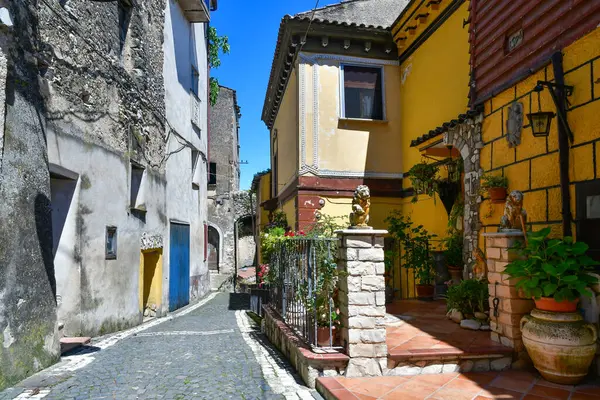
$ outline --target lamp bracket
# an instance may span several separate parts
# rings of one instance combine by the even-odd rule
[[[563,89],[566,96],[569,97],[573,94],[574,86],[568,85],[559,84],[547,81],[543,81],[539,80],[535,89],[533,90],[538,91],[544,90],[543,89],[543,87],[546,86],[549,88],[554,89],[558,88]]]

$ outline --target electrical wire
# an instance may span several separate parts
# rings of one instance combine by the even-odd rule
[[[310,29],[316,13],[319,3],[320,0],[317,0],[315,5],[312,11],[311,20],[310,18],[309,24],[306,31],[300,47],[299,51],[301,51],[307,39],[308,33]]]

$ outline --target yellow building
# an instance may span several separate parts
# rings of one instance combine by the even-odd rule
[[[393,40],[388,28],[407,2],[392,0],[370,0],[366,1],[342,3],[317,9],[311,22],[312,12],[284,17],[281,24],[271,75],[262,116],[271,133],[272,196],[280,209],[285,211],[290,229],[307,231],[323,214],[339,218],[338,223],[343,224],[349,213],[352,195],[358,185],[366,184],[371,188],[372,204],[371,225],[377,228],[385,228],[385,217],[402,203],[402,185],[401,118],[397,108],[400,101],[400,70]],[[374,9],[386,9],[388,12],[372,13]]]
[[[553,17],[558,0],[536,1],[540,7],[539,23],[532,25],[520,24],[520,13],[504,16],[499,22],[495,35],[506,40],[489,41],[486,16],[477,12],[484,7],[479,1],[472,2],[473,13],[471,42],[473,71],[472,96],[473,107],[483,110],[483,147],[481,151],[481,167],[486,173],[507,176],[509,189],[524,192],[524,206],[528,213],[528,228],[536,230],[550,226],[554,236],[572,235],[590,245],[592,255],[600,259],[600,237],[597,233],[600,220],[600,166],[596,156],[600,146],[600,49],[600,2],[580,2],[561,14],[561,24],[572,28],[556,30]],[[503,209],[501,205],[494,205],[485,200],[481,207],[482,232],[496,232]],[[550,113],[550,129],[546,132],[537,125],[535,136],[527,114]],[[495,6],[485,11],[492,13],[497,11]],[[564,123],[560,119],[561,110],[564,116]],[[556,100],[551,96],[554,90]]]

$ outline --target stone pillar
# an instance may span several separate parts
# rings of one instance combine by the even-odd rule
[[[516,242],[524,242],[523,234],[517,232],[485,233],[486,243],[486,248],[490,302],[490,315],[491,339],[506,346],[514,348],[516,353],[525,353],[520,328],[520,321],[523,315],[528,314],[534,307],[533,300],[521,297],[515,286],[515,279],[509,279],[503,273],[508,264],[517,256],[509,252],[509,248],[513,247]],[[494,298],[498,298],[498,316],[494,316]]]
[[[384,322],[385,314],[385,305],[384,252],[383,247],[385,230],[360,229],[349,229],[338,232],[339,244],[339,257],[338,268],[341,272],[339,283],[339,299],[342,328],[342,339],[347,353],[350,358],[346,372],[346,377],[369,376],[382,376],[387,367],[387,356],[386,331]]]

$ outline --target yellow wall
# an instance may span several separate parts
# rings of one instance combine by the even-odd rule
[[[553,80],[553,71],[550,65],[484,103],[485,115],[483,126],[483,138],[485,145],[481,152],[481,166],[486,171],[507,176],[510,190],[519,190],[525,193],[524,206],[528,213],[528,218],[535,230],[550,226],[555,236],[562,235],[562,227],[558,143],[558,120],[554,117],[548,139],[533,137],[528,120],[525,115],[520,145],[513,149],[508,148],[505,132],[508,106],[514,101],[523,102],[525,114],[538,111],[538,95],[532,91],[538,79]],[[600,88],[596,82],[593,92],[592,85],[600,76],[600,60],[592,60],[600,55],[600,28],[596,30],[564,49],[565,84],[575,86],[573,97],[568,98],[571,104],[567,118],[575,139],[570,151],[570,179],[572,183],[596,179],[600,173],[600,163],[595,160],[594,154],[600,147]],[[485,200],[480,209],[484,226],[483,232],[495,232],[503,210],[502,205],[491,205],[492,214],[488,216],[490,204]],[[547,88],[540,95],[541,110],[557,112]],[[577,218],[575,206],[575,185],[571,184],[571,213]]]
[[[162,251],[158,250],[153,250],[149,251],[143,251],[140,255],[139,299],[139,303],[140,311],[143,312],[145,307],[154,304],[160,309],[160,307],[162,300]]]
[[[269,212],[260,206],[261,203],[270,199],[271,189],[271,172],[261,176],[259,182],[257,192],[257,212],[258,224],[259,230],[269,223]]]
[[[400,117],[395,108],[400,100],[399,91],[399,71],[397,66],[389,65],[383,66],[385,94],[386,122],[378,121],[341,119],[340,87],[341,83],[340,66],[344,62],[329,60],[323,65],[305,65],[306,88],[313,88],[313,68],[318,68],[318,123],[318,167],[325,170],[351,172],[378,172],[401,173],[400,152],[400,137],[398,133],[400,129]],[[306,138],[306,161],[308,165],[313,165],[314,126],[313,93],[308,89],[305,94],[307,99]],[[369,59],[364,59],[365,65],[370,65]],[[354,61],[351,64],[361,64]]]
[[[271,139],[273,142],[273,133],[277,129],[277,151],[278,155],[277,176],[278,180],[276,194],[277,196],[296,175],[298,168],[298,156],[299,152],[298,147],[298,93],[297,74],[295,68],[290,75],[289,82],[276,118],[271,135]]]
[[[468,108],[469,57],[468,27],[463,27],[463,20],[468,19],[468,2],[465,2],[423,43],[415,51],[401,66],[400,100],[399,105],[401,120],[401,145],[403,156],[403,172],[407,171],[414,165],[423,161],[419,149],[410,147],[411,141],[437,127],[456,118]],[[430,232],[442,237],[446,235],[448,219],[447,212],[436,193],[436,200],[426,195],[419,195],[417,203],[412,203],[410,198],[402,200],[402,210],[405,215],[410,215],[414,222],[421,224]],[[404,179],[404,188],[412,187],[410,179]],[[443,174],[443,167],[439,170]]]
[[[294,196],[285,202],[282,206],[282,211],[286,214],[288,225],[293,230],[295,229],[296,223],[296,216],[297,218],[296,209],[296,197]]]
[[[397,198],[377,197],[372,197],[371,199],[370,220],[369,225],[376,229],[386,229],[387,225],[384,220],[392,211],[400,208],[401,200]],[[345,219],[338,219],[339,223],[348,223],[348,217],[352,209],[352,198],[325,196],[320,196],[325,200],[325,204],[321,210],[322,213],[333,217],[342,217]]]

